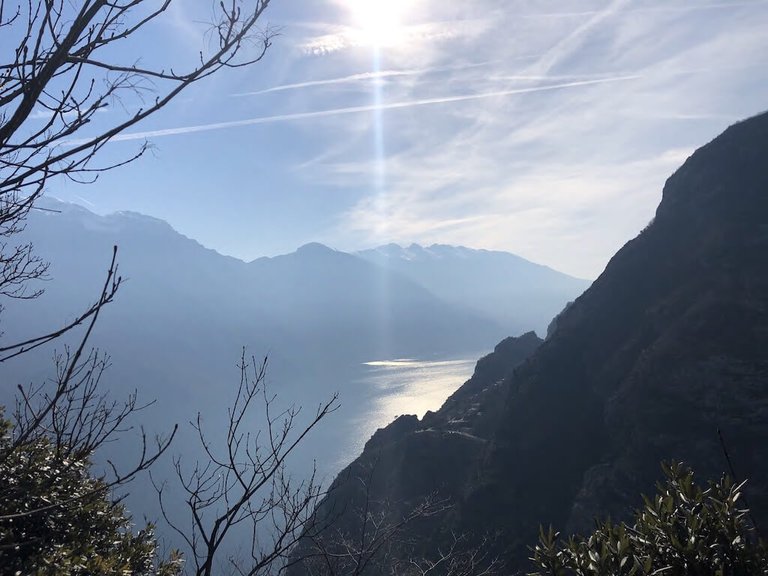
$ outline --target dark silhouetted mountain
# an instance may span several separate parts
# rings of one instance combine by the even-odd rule
[[[536,264],[508,252],[481,250],[436,244],[428,247],[413,244],[407,247],[391,244],[356,253],[361,257],[397,272],[426,288],[445,301],[466,306],[502,324],[508,335],[534,330],[543,336],[550,321],[563,307],[564,302],[572,300],[579,295],[589,286],[590,282],[563,274],[548,267]]]
[[[717,431],[721,431],[739,478],[749,478],[746,494],[758,526],[768,525],[768,113],[736,124],[693,154],[667,182],[653,223],[618,252],[594,284],[559,316],[548,339],[537,347],[531,336],[505,342],[490,356],[480,361],[473,377],[436,413],[421,419],[403,417],[371,439],[364,452],[336,482],[346,511],[362,504],[365,491],[344,486],[344,480],[372,467],[370,502],[395,501],[400,512],[434,490],[456,503],[452,510],[413,525],[408,535],[423,546],[439,546],[457,532],[475,536],[499,532],[498,549],[516,569],[530,568],[526,559],[541,524],[565,531],[590,529],[595,517],[627,518],[642,493],[651,494],[663,460],[686,461],[703,478],[717,478],[729,469]],[[332,495],[319,512],[339,509]],[[349,515],[343,528],[353,533],[359,528]]]

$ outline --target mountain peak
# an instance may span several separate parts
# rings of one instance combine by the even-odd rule
[[[301,246],[296,250],[296,254],[309,255],[314,255],[336,253],[337,251],[321,243],[317,242],[310,242]]]
[[[601,276],[556,319],[556,329],[543,344],[532,334],[502,342],[477,368],[472,378],[426,423],[427,429],[407,431],[386,447],[366,451],[349,469],[364,469],[385,453],[390,466],[369,484],[382,487],[365,493],[365,500],[394,502],[404,492],[413,501],[436,491],[454,503],[450,511],[404,531],[405,538],[442,546],[444,534],[500,533],[498,552],[511,571],[528,567],[529,545],[536,542],[538,525],[552,525],[565,532],[590,530],[596,517],[623,520],[636,503],[634,494],[649,493],[659,478],[659,461],[684,461],[705,478],[718,478],[723,472],[721,427],[732,441],[731,456],[748,482],[745,492],[758,525],[768,521],[768,353],[765,345],[768,332],[768,195],[768,113],[734,125],[692,155],[667,182],[655,221],[615,255]],[[497,360],[520,343],[529,343],[536,352],[514,368]],[[439,283],[446,288],[460,287],[460,274]],[[360,505],[349,491],[342,504],[351,510]],[[506,299],[522,283],[505,281]],[[332,511],[340,509],[333,497],[322,504]],[[353,517],[344,530],[353,534],[359,520]],[[497,285],[486,270],[482,272],[486,285]],[[357,471],[339,477],[356,477]]]
[[[764,192],[768,183],[768,174],[762,169],[763,153],[761,146],[768,137],[768,111],[733,125],[716,138],[693,153],[686,161],[668,180],[664,188],[663,199],[657,211],[657,220],[684,217],[689,220],[693,214],[698,222],[706,226],[705,221],[713,220],[721,224],[743,226],[743,217],[750,221],[761,218],[766,200]]]
[[[68,219],[77,222],[86,229],[118,232],[125,230],[136,230],[140,228],[145,232],[149,231],[166,234],[168,233],[179,234],[168,222],[159,218],[134,211],[127,210],[101,214],[95,212],[77,203],[65,201],[52,196],[45,196],[36,201],[34,208],[36,216],[49,216]]]

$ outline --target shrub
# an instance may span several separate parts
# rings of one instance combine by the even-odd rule
[[[573,536],[564,542],[552,528],[541,530],[539,543],[533,549],[533,561],[537,570],[530,576],[665,575],[728,576],[768,574],[768,548],[757,536],[755,527],[746,508],[740,507],[739,501],[744,483],[736,484],[726,476],[718,482],[710,482],[706,490],[695,483],[693,471],[681,464],[662,465],[667,481],[657,484],[658,492],[654,497],[644,497],[644,506],[636,512],[633,524],[605,522],[598,525],[594,533],[586,537]]]

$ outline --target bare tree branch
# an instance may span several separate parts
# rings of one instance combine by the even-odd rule
[[[76,4],[65,0],[28,0],[9,9],[4,1],[0,2],[0,28],[4,36],[4,45],[15,46],[0,63],[0,238],[12,238],[22,229],[24,219],[52,178],[63,177],[80,183],[94,182],[98,174],[136,160],[149,148],[146,142],[123,158],[105,164],[97,162],[102,149],[110,139],[159,111],[191,85],[225,68],[245,66],[260,61],[277,32],[259,24],[271,0],[230,0],[214,2],[207,43],[203,43],[193,63],[184,69],[145,64],[139,59],[120,61],[118,54],[136,54],[136,49],[110,50],[115,45],[136,43],[139,32],[161,20],[174,0],[155,2],[147,0],[84,0]],[[39,294],[39,290],[27,290],[28,281],[43,277],[47,267],[33,254],[31,245],[16,247],[0,242],[0,296],[31,298]],[[6,359],[30,349],[26,345],[48,342],[62,334],[58,330],[13,349],[13,354],[0,357]],[[126,95],[132,95],[141,103],[118,106]],[[90,318],[92,309],[63,332]],[[96,114],[109,108],[110,114]]]
[[[174,463],[176,475],[189,517],[187,521],[172,517],[167,506],[167,484],[155,482],[162,514],[166,522],[186,543],[189,549],[189,562],[194,564],[194,573],[199,576],[211,576],[223,562],[238,574],[249,576],[270,572],[286,561],[289,552],[313,520],[314,508],[324,494],[313,473],[308,479],[296,482],[285,470],[286,460],[318,423],[338,408],[337,395],[320,405],[307,423],[299,425],[299,409],[292,407],[276,410],[277,397],[269,392],[265,377],[268,359],[258,362],[243,353],[239,364],[240,380],[232,406],[228,410],[228,426],[222,442],[213,442],[204,430],[201,414],[193,423],[204,457],[187,468],[178,456]],[[236,558],[222,551],[242,526],[247,526],[250,534],[250,548],[247,552],[248,559]],[[263,423],[262,432],[252,432],[250,428],[256,417],[254,410],[261,408]]]
[[[89,459],[100,448],[112,439],[130,430],[129,419],[146,406],[138,404],[135,392],[122,402],[111,400],[109,395],[100,391],[99,384],[102,376],[109,364],[109,357],[94,350],[86,352],[91,334],[102,308],[111,302],[120,284],[116,263],[117,249],[115,248],[99,299],[90,310],[87,327],[77,345],[56,356],[56,374],[53,389],[47,384],[18,388],[19,394],[13,419],[13,436],[7,447],[0,453],[0,464],[35,443],[45,442],[51,445],[58,465],[64,469]],[[140,431],[141,454],[136,462],[126,470],[119,470],[111,461],[107,461],[107,469],[99,478],[99,491],[108,491],[127,484],[140,473],[149,469],[168,448],[176,432],[176,426],[167,438],[156,438],[152,449],[145,431]],[[84,492],[62,502],[9,515],[0,515],[0,521],[43,513],[57,506],[90,497],[92,493]],[[13,487],[0,491],[0,499],[13,497]],[[27,350],[39,344],[34,342]]]

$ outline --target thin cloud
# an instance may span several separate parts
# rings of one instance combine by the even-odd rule
[[[93,209],[97,208],[96,204],[79,195],[74,195],[74,198],[79,201],[79,202],[88,206]]]
[[[750,1],[739,1],[715,3],[700,3],[696,4],[692,3],[684,6],[642,6],[628,7],[625,12],[689,12],[707,10],[729,9],[743,7],[758,6],[768,4],[768,0],[752,0]],[[588,17],[601,14],[603,10],[586,10],[584,11],[569,11],[521,13],[518,18],[535,19],[560,18]]]
[[[190,5],[195,3],[188,0],[178,0],[171,3],[168,8],[167,13],[168,18],[162,20],[175,37],[175,43],[182,43],[186,48],[198,52],[201,48],[201,41],[208,27],[205,23],[194,20],[191,15]]]
[[[622,12],[629,3],[629,0],[615,0],[604,9],[599,11],[548,50],[540,60],[532,67],[540,73],[547,74],[560,62],[564,60],[577,50],[594,29],[598,28],[607,20]]]
[[[342,77],[333,78],[280,85],[260,90],[232,94],[232,96],[240,97],[245,96],[253,96],[276,92],[308,88],[333,85],[337,85],[355,83],[363,81],[402,76],[411,76],[419,74],[421,71],[383,71],[379,72],[369,72],[350,75]]]
[[[487,248],[509,249],[510,238],[517,253],[534,261],[554,263],[557,269],[585,277],[596,277],[618,244],[627,239],[626,230],[638,231],[651,219],[663,179],[692,153],[690,148],[675,148],[645,159],[616,164],[591,164],[588,171],[580,165],[551,163],[544,169],[529,169],[501,181],[473,181],[475,187],[460,198],[445,193],[444,187],[439,186],[437,195],[413,194],[413,180],[396,185],[386,194],[363,199],[342,216],[337,236],[328,240],[342,246],[344,238],[354,238],[354,244],[380,244],[390,242],[477,244]],[[563,243],[574,243],[570,250],[581,255],[575,262],[563,257]],[[602,222],[600,230],[593,227],[596,222]],[[428,170],[422,177],[430,179]],[[607,233],[612,242],[605,242]]]
[[[732,8],[758,6],[768,4],[768,0],[753,0],[751,1],[735,1],[731,2],[688,4],[684,6],[668,6],[640,7],[632,8],[627,11],[635,12],[687,12],[705,10],[730,9]]]
[[[476,20],[466,20],[458,22],[433,22],[417,25],[403,27],[398,36],[397,45],[406,45],[424,42],[452,40],[464,37],[476,36],[485,32],[490,24],[489,20],[480,19]],[[371,40],[359,30],[351,27],[339,27],[338,29],[330,33],[313,37],[299,45],[299,49],[306,55],[322,56],[352,48],[369,45]]]
[[[240,97],[245,96],[253,96],[276,92],[308,88],[356,83],[365,81],[396,77],[419,76],[439,72],[461,70],[480,67],[489,65],[487,62],[455,66],[441,67],[407,70],[387,70],[376,72],[368,72],[355,74],[339,77],[280,85],[260,90],[232,94],[232,96]]]
[[[133,133],[121,134],[112,138],[111,142],[129,141],[202,132],[271,123],[302,120],[386,110],[390,110],[461,102],[482,99],[589,86],[594,85],[629,81],[641,78],[638,74],[598,79],[561,83],[541,86],[494,91],[472,94],[421,99],[384,104],[379,106],[373,105],[355,106],[315,111],[266,116],[240,120]],[[66,144],[71,146],[87,143],[89,139],[69,140]]]
[[[386,158],[387,184],[383,196],[370,194],[357,201],[341,218],[332,240],[339,246],[399,241],[469,243],[509,250],[577,275],[595,277],[615,250],[649,221],[660,197],[664,179],[688,157],[695,145],[716,135],[726,124],[762,106],[753,86],[760,86],[765,20],[754,10],[715,13],[695,20],[678,17],[683,8],[637,11],[627,2],[615,2],[584,22],[563,23],[543,31],[557,37],[544,57],[527,69],[508,68],[506,77],[592,73],[608,68],[635,73],[643,80],[603,90],[564,93],[562,98],[522,98],[497,106],[472,107],[461,125],[456,122],[443,132],[435,122],[416,139],[409,132]],[[311,174],[314,182],[321,180],[324,168],[332,185],[359,188],[371,180],[371,163],[318,166]],[[489,50],[519,45],[514,37],[495,36]],[[391,125],[390,133],[401,137],[409,123]],[[728,93],[739,94],[738,106],[729,103]],[[754,74],[742,74],[741,68],[758,66]],[[756,7],[755,2],[727,4]]]

